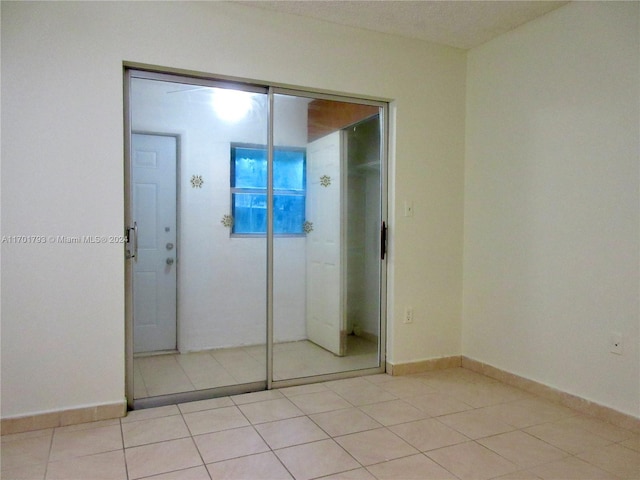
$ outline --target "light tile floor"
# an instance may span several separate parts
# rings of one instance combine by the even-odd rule
[[[260,381],[264,381],[266,377],[266,345],[259,345],[181,354],[177,353],[134,357],[134,395],[136,399]],[[378,363],[377,343],[350,334],[347,338],[347,356],[339,357],[307,340],[274,344],[274,380],[280,380],[377,367]]]
[[[640,479],[640,434],[583,415],[465,369],[458,368],[404,377],[394,377],[382,374],[234,396],[135,411],[122,419],[2,436],[2,479],[66,480],[121,479],[189,480],[222,479],[394,479],[564,479]]]

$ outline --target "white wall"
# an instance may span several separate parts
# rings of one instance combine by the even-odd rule
[[[230,237],[230,229],[222,224],[223,215],[231,215],[230,176],[230,143],[267,144],[267,95],[254,96],[253,110],[242,119],[231,123],[219,118],[212,107],[212,89],[192,88],[181,91],[177,85],[150,80],[133,79],[131,91],[131,129],[137,131],[180,135],[178,282],[178,350],[185,352],[244,345],[264,344],[266,337],[265,293],[266,289],[266,239]],[[305,317],[305,237],[276,238],[275,247],[274,317],[277,324],[275,341],[294,341],[306,338]],[[307,100],[278,96],[274,111],[274,120],[278,127],[277,146],[307,147]],[[193,188],[190,182],[192,175],[202,175],[204,182],[201,188]],[[285,295],[287,302],[279,301]]]
[[[469,52],[467,76],[463,344],[464,355],[636,416],[640,415],[639,288],[639,61],[640,57],[638,2],[575,2]],[[624,334],[624,355],[609,353],[609,334],[614,331]]]
[[[393,100],[390,191],[391,199],[389,361],[400,362],[460,353],[465,53],[458,50],[222,2],[2,2],[2,234],[7,235],[115,235],[123,232],[123,108],[122,61],[131,61]],[[122,245],[2,245],[2,418],[119,401],[124,399],[124,266]],[[414,218],[398,218],[396,214],[404,198],[411,198],[416,208]],[[405,305],[414,306],[416,322],[409,326],[397,322]]]

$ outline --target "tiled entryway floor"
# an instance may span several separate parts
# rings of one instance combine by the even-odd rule
[[[131,412],[126,418],[17,434],[2,436],[2,479],[159,479],[339,479],[627,479],[640,479],[640,434],[605,423],[472,372],[459,368],[396,378],[383,374],[241,395]]]
[[[190,353],[173,353],[158,355],[141,356],[134,358],[134,395],[135,399],[262,381],[266,380],[266,345],[261,345],[220,349]],[[378,367],[378,349],[377,342],[364,339],[350,334],[347,338],[347,355],[339,357],[307,340],[274,344],[274,380],[297,378]]]

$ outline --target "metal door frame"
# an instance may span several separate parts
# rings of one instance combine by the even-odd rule
[[[378,367],[274,381],[273,376],[273,340],[274,326],[273,309],[274,305],[273,288],[273,164],[274,98],[276,94],[337,101],[380,107],[380,192],[381,220],[388,225],[388,178],[389,100],[358,98],[315,90],[294,88],[284,85],[270,84],[235,78],[126,62],[123,65],[124,125],[124,209],[125,235],[129,234],[128,227],[132,224],[131,167],[131,133],[145,133],[131,130],[130,82],[132,78],[154,79],[198,86],[234,88],[268,95],[268,138],[267,237],[266,354],[266,381],[261,381],[229,386],[138,399],[134,399],[133,362],[133,297],[132,262],[125,258],[125,393],[129,409],[145,408],[205,399],[223,395],[231,395],[261,390],[307,384],[386,372],[387,312],[388,295],[387,284],[387,256],[380,261],[380,299]],[[178,137],[178,161],[180,154],[179,147],[180,135],[147,132]]]

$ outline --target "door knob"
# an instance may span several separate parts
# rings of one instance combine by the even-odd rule
[[[166,245],[166,249],[168,250],[172,250],[174,248],[174,244],[172,243],[167,243]]]
[[[172,258],[167,258],[166,260],[166,264],[170,266],[173,265],[174,261],[174,259]]]

